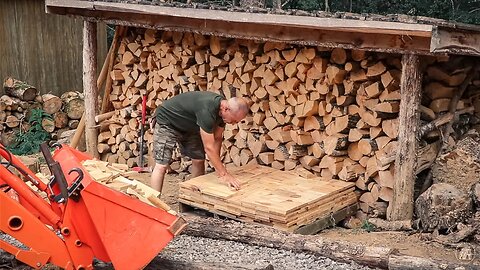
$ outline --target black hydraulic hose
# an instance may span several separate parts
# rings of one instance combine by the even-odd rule
[[[6,187],[7,188],[2,191],[6,193],[8,192],[12,189],[11,188],[9,185],[5,184],[1,185],[0,184],[0,189],[2,189]]]
[[[0,148],[7,153],[8,157],[7,161],[6,166],[3,167],[7,168],[12,165],[12,154],[2,145],[0,145]],[[0,163],[3,165],[6,163],[4,162]]]

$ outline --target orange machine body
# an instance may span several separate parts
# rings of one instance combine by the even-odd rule
[[[35,268],[39,268],[49,263],[68,269],[93,269],[92,263],[93,258],[112,263],[115,269],[140,269],[149,263],[186,225],[182,218],[172,215],[163,210],[142,202],[94,181],[82,165],[82,161],[91,158],[85,154],[67,146],[62,146],[55,150],[52,159],[60,165],[69,190],[69,197],[63,200],[54,199],[60,192],[59,185],[53,181],[49,184],[44,183],[0,144],[0,153],[7,161],[0,166],[0,231],[10,235],[28,248],[17,247],[8,242],[0,240],[0,248],[16,256],[17,259]],[[25,181],[13,173],[10,167],[14,167],[21,172]],[[45,192],[48,200],[42,198],[39,192]],[[31,182],[38,190],[33,189],[25,182]]]

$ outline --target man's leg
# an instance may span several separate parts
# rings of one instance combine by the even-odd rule
[[[186,134],[179,142],[180,150],[182,154],[191,158],[192,162],[192,169],[191,178],[206,174],[205,173],[205,153],[202,141],[199,133],[192,134]]]
[[[164,165],[156,163],[151,176],[151,182],[150,184],[152,188],[160,192],[161,193],[162,191],[164,179],[168,166],[169,165]]]
[[[193,159],[192,162],[192,175],[191,173],[192,178],[195,177],[206,174],[205,173],[205,161],[204,159],[198,160],[200,159]]]
[[[152,173],[150,183],[151,187],[161,193],[163,186],[164,178],[171,160],[172,154],[176,144],[177,139],[176,138],[177,134],[173,129],[168,126],[164,125],[160,125],[156,124],[154,131],[154,151],[153,151],[155,162],[156,163]]]

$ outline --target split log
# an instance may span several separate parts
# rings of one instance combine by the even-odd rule
[[[364,60],[366,57],[367,59],[367,52],[363,50],[352,49],[351,52],[351,56],[353,60],[358,62]]]
[[[427,68],[426,72],[429,78],[433,79],[434,80],[439,81],[449,86],[458,86],[464,81],[467,76],[466,72],[450,73],[444,70],[441,67],[433,65]]]
[[[68,117],[67,113],[62,112],[60,111],[61,112],[56,112],[53,116],[54,124],[55,128],[59,129],[67,127],[68,123]]]
[[[449,113],[453,113],[456,111],[458,103],[462,96],[465,91],[472,80],[474,76],[480,69],[478,62],[475,62],[475,63],[469,73],[466,77],[465,79],[459,87],[459,89],[455,94],[451,100],[451,101],[448,107],[448,111]],[[446,145],[448,136],[450,134],[450,130],[453,124],[451,121],[443,128],[444,140],[443,138],[444,145]]]
[[[347,55],[345,49],[341,48],[334,48],[332,51],[330,60],[334,63],[337,64],[341,65],[345,64],[347,59]]]

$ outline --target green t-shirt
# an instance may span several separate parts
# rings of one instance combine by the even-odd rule
[[[225,124],[219,114],[220,102],[225,98],[222,96],[213,92],[203,91],[194,91],[180,94],[171,98],[163,102],[163,104],[156,109],[156,117],[157,123],[168,125],[179,131],[189,133],[199,133],[199,126],[207,133],[213,133],[215,127],[219,126],[224,127]]]

